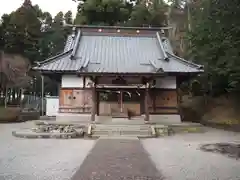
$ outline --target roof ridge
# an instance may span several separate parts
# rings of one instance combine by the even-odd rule
[[[63,25],[69,27],[81,28],[96,29],[96,28],[105,29],[124,29],[128,30],[132,29],[137,30],[149,30],[151,31],[166,30],[174,28],[170,26],[156,27],[137,27],[121,26],[110,26],[94,25],[78,25],[68,24]]]
[[[71,56],[71,59],[76,59],[74,58],[76,54],[76,50],[77,51],[80,41],[81,35],[81,30],[78,30],[76,38],[74,38],[73,42],[74,40],[73,44],[74,42],[73,46],[72,50],[73,49]]]
[[[45,60],[40,62],[35,62],[39,65],[37,66],[41,65],[44,65],[51,62],[55,60],[58,60],[56,59],[71,52],[73,50],[71,49],[65,52],[63,52],[55,56],[49,58]]]
[[[157,40],[160,46],[161,51],[163,52],[164,60],[167,61],[168,61],[168,57],[164,48],[162,42],[161,38],[158,32],[156,32],[156,34]]]
[[[180,57],[168,52],[166,52],[167,54],[177,59],[178,60],[179,60],[190,65],[195,66],[195,67],[200,69],[204,67],[203,65],[199,65],[190,61],[188,61]]]
[[[66,40],[64,48],[64,52],[69,50],[72,49],[72,45],[74,40],[73,35],[74,34],[69,34]]]
[[[162,43],[165,50],[165,52],[173,53],[173,51],[169,38],[168,38],[164,36],[162,38],[161,36]]]

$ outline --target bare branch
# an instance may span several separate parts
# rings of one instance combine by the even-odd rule
[[[29,83],[31,78],[27,75],[28,72],[30,68],[30,64],[28,60],[25,58],[19,55],[6,54],[3,52],[1,52],[0,61],[0,83],[5,86],[12,87],[24,87],[28,86]]]

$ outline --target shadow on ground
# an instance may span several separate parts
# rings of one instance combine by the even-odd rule
[[[240,144],[228,143],[216,143],[212,144],[207,144],[201,145],[200,149],[203,151],[208,152],[212,152],[221,154],[226,155],[229,157],[233,158],[240,159]]]

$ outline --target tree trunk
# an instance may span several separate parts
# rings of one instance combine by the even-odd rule
[[[8,97],[8,87],[6,87],[5,93],[4,104],[5,109],[7,107]]]
[[[2,89],[0,89],[0,106],[4,104],[3,98],[4,100],[3,96],[4,98],[4,90]]]
[[[21,109],[22,105],[22,93],[23,91],[21,87],[19,90],[18,99],[20,107]]]
[[[16,93],[16,89],[14,88],[13,87],[11,92],[12,100],[12,104],[16,105],[16,98],[15,97]]]

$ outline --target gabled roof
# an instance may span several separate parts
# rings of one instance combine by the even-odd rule
[[[166,37],[162,37],[159,32],[161,30],[146,28],[132,28],[132,29],[117,27],[100,28],[96,27],[83,27],[77,29],[76,32],[68,37],[63,53],[42,62],[36,67],[34,67],[35,70],[56,72],[103,73],[160,73],[165,72],[188,73],[195,73],[203,71],[201,66],[183,59],[174,55],[169,41]]]

